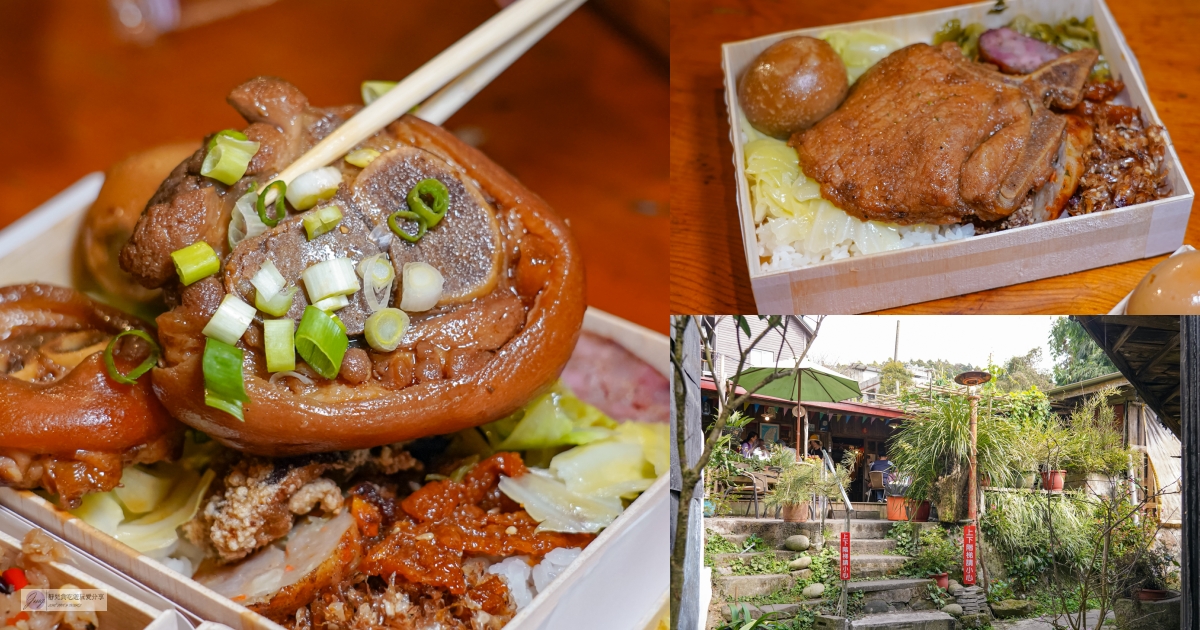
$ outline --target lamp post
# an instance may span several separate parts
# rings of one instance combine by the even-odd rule
[[[968,398],[970,406],[970,417],[969,426],[970,438],[968,519],[973,525],[977,517],[977,413],[979,397],[974,391],[974,386],[989,382],[992,377],[989,373],[980,371],[972,371],[958,374],[954,381],[968,387]]]

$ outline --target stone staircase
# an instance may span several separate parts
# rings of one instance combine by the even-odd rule
[[[895,541],[885,538],[893,523],[883,519],[882,504],[856,504],[854,517],[849,523],[851,538],[851,571],[854,579],[873,578],[866,581],[851,582],[847,587],[848,593],[863,592],[867,613],[908,613],[932,609],[925,586],[934,580],[898,578],[897,573],[908,558],[894,553]],[[748,561],[755,556],[770,555],[789,560],[800,554],[783,548],[788,537],[802,534],[815,542],[822,534],[820,521],[803,523],[786,523],[781,520],[734,517],[705,518],[705,528],[741,546],[750,535],[757,534],[773,549],[766,552],[738,554],[718,554],[714,556],[713,578],[714,594],[723,601],[766,595],[792,587],[798,577],[807,577],[799,572],[759,575],[731,575],[728,567],[737,559]],[[774,612],[776,618],[791,618],[801,607],[822,603],[821,598],[788,603],[750,607],[751,617]],[[845,518],[826,518],[824,544],[837,546],[840,533],[846,529]],[[723,617],[729,618],[729,606],[725,603],[720,611]],[[937,527],[936,523],[922,523],[921,528]]]

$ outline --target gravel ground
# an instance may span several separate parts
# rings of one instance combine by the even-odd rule
[[[993,622],[994,630],[1055,630],[1056,627],[1053,622],[1053,618],[1049,616],[1039,618],[1009,621],[998,620]],[[1098,609],[1088,612],[1087,619],[1087,629],[1093,629],[1100,627]],[[1061,618],[1057,627],[1064,628],[1071,628],[1066,619]],[[1108,613],[1108,619],[1114,619],[1113,613]],[[1116,628],[1111,623],[1107,628]]]

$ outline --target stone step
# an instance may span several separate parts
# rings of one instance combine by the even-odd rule
[[[732,608],[736,606],[744,606],[751,619],[756,619],[768,613],[771,620],[781,620],[793,618],[803,607],[816,606],[824,603],[824,599],[814,599],[812,600],[803,600],[791,603],[781,604],[755,604],[745,603],[725,604],[721,606],[721,613],[726,622],[732,620]]]
[[[821,525],[820,521],[800,523],[787,523],[778,519],[761,519],[734,517],[714,517],[705,519],[705,527],[725,536],[756,533],[773,546],[780,546],[787,537],[798,534],[803,534],[812,537],[821,533]],[[851,519],[850,524],[851,539],[884,539],[892,526],[892,522],[880,519]],[[824,526],[834,535],[845,530],[845,520],[827,519]],[[923,529],[939,527],[937,523],[919,523],[918,526]]]
[[[862,593],[864,610],[868,613],[899,612],[933,610],[934,606],[928,595],[927,585],[935,582],[929,579],[891,578],[852,582],[847,585],[847,593]]]
[[[712,554],[713,566],[718,567],[723,567],[730,566],[737,559],[748,561],[755,557],[770,554],[772,554],[781,559],[789,561],[801,554],[784,550],[774,550],[776,551],[760,552],[736,553]]]
[[[924,612],[887,613],[868,615],[851,623],[851,628],[855,630],[876,629],[901,630],[955,630],[955,619],[944,612]]]
[[[853,577],[857,578],[870,577],[880,577],[895,574],[909,558],[905,556],[885,554],[856,553],[852,551],[851,558],[851,569]],[[731,566],[735,560],[740,559],[744,562],[748,562],[754,557],[772,554],[781,559],[789,561],[800,556],[799,552],[776,550],[777,551],[720,554],[712,554],[713,565],[718,568]]]
[[[851,554],[885,554],[894,551],[896,547],[896,541],[892,539],[877,539],[857,538],[851,537]],[[730,534],[721,536],[735,545],[743,546],[750,534]],[[779,543],[777,551],[785,551]],[[728,554],[715,554],[721,556]],[[837,541],[831,541],[832,545]]]
[[[750,575],[742,576],[713,574],[714,596],[718,595],[727,601],[751,597],[768,595],[776,591],[792,587],[794,583],[792,575]]]
[[[867,577],[871,578],[895,575],[909,558],[905,556],[881,554],[857,554],[851,553],[851,571],[853,579]]]

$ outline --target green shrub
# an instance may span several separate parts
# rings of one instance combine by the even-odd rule
[[[953,571],[959,566],[961,557],[961,550],[956,540],[957,537],[951,537],[942,527],[923,530],[920,535],[920,546],[916,556],[907,561],[901,570],[904,575],[923,578],[933,574],[949,573]]]

